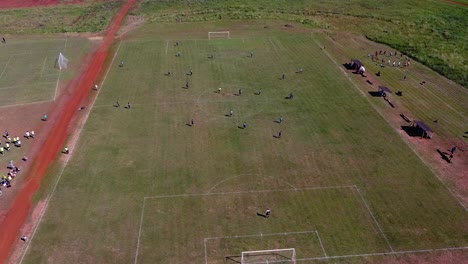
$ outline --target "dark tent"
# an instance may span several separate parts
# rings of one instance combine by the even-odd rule
[[[430,138],[432,137],[431,133],[433,133],[433,131],[428,125],[421,121],[415,120],[414,119],[413,129],[413,133],[414,131],[415,135],[420,136],[426,138]]]
[[[357,71],[362,67],[360,66],[364,66],[361,61],[360,61],[356,59],[352,59],[351,62],[351,68]]]
[[[385,92],[392,93],[392,92],[388,87],[384,86],[379,86],[378,88],[380,89],[378,90],[380,93]]]

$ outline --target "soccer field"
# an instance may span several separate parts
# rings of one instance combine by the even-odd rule
[[[231,33],[231,39],[208,40],[206,33],[195,36],[175,33],[178,26],[167,25],[167,29],[151,39],[128,38],[116,46],[116,56],[79,140],[54,192],[44,216],[25,255],[23,263],[65,263],[71,260],[82,263],[226,263],[228,257],[237,259],[243,251],[296,248],[297,258],[306,263],[318,260],[348,260],[346,256],[360,258],[422,250],[468,247],[467,212],[445,187],[408,147],[317,43],[314,33],[268,29],[268,35],[259,25]],[[271,218],[256,215],[265,213],[266,207],[271,209]],[[292,92],[294,99],[287,99]]]
[[[65,38],[61,39],[8,39],[6,44],[0,45],[0,106],[12,106],[39,103],[43,103],[55,100],[59,92],[60,87],[65,83],[70,80],[75,73],[81,62],[82,56],[90,49],[90,43],[87,39],[79,38]],[[61,51],[70,61],[70,69],[61,72],[57,64],[57,59]]]

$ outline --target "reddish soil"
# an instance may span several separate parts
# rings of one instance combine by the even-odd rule
[[[88,57],[89,65],[80,76],[76,77],[69,85],[69,89],[72,93],[67,93],[59,98],[55,107],[49,118],[55,121],[47,139],[45,139],[40,155],[34,161],[29,171],[30,175],[29,180],[19,192],[13,203],[12,207],[6,214],[4,219],[1,224],[2,228],[2,232],[0,232],[0,263],[5,263],[11,252],[13,246],[20,236],[19,232],[26,220],[32,207],[32,198],[34,194],[39,188],[42,180],[48,167],[55,159],[60,152],[68,136],[71,123],[78,112],[77,110],[82,103],[86,99],[101,71],[108,54],[110,46],[114,42],[114,37],[128,11],[137,0],[128,0],[124,6],[118,11],[110,25],[108,30],[101,45],[96,51],[89,54]],[[15,1],[7,0],[7,2],[55,2],[55,0],[23,1]]]
[[[466,7],[468,7],[468,4],[466,3],[464,3],[452,0],[441,0],[441,1],[455,5]]]

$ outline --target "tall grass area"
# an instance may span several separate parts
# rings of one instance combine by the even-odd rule
[[[382,252],[407,250],[467,246],[467,214],[454,197],[400,138],[331,60],[309,32],[302,34],[281,30],[279,26],[246,25],[252,37],[238,37],[243,30],[238,30],[230,39],[212,40],[184,37],[201,28],[230,26],[222,21],[218,23],[162,23],[145,25],[141,30],[148,33],[140,40],[138,31],[122,42],[117,55],[81,135],[78,145],[72,149],[71,158],[63,173],[23,263],[67,263],[71,259],[78,263],[205,263],[205,251],[211,263],[224,263],[225,255],[272,247],[296,247],[304,249],[302,257],[323,257],[322,244],[330,256]],[[257,235],[246,239],[215,239],[208,241],[204,251],[204,238],[232,237],[237,235]],[[287,232],[316,231],[320,233],[321,241],[314,235],[282,235]],[[264,211],[271,206],[272,216],[267,219],[255,215]],[[270,239],[261,236],[268,233],[284,233]],[[293,91],[295,99],[284,99]],[[277,121],[282,114],[285,120],[281,125]],[[280,80],[282,72],[286,74],[286,80]],[[120,60],[126,61],[123,67],[118,66]],[[231,118],[228,114],[231,108],[235,112]],[[123,108],[128,101],[132,109]],[[279,130],[283,132],[282,138],[277,138]],[[121,107],[113,106],[119,99]],[[248,128],[241,129],[245,120]],[[295,73],[301,67],[304,73]],[[144,200],[149,196],[162,196]]]
[[[276,18],[294,21],[320,28],[332,28],[337,30],[356,31],[365,35],[372,40],[384,43],[403,52],[463,86],[468,87],[468,51],[467,47],[468,29],[467,19],[468,15],[468,8],[454,5],[441,1],[397,0],[391,1],[369,0],[355,0],[347,1],[333,0],[323,1],[301,0],[294,1],[276,0],[229,0],[225,1],[213,0],[177,0],[173,1],[157,0],[144,0],[137,14],[144,15],[149,21],[204,21],[224,19],[253,19]]]
[[[122,0],[115,0],[117,1],[88,3],[77,5],[62,5],[50,7],[25,8],[0,10],[0,22],[1,34],[33,34],[76,32],[98,32],[105,29],[111,19],[120,6],[125,2]]]

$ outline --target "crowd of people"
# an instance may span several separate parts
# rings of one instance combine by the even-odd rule
[[[8,171],[7,174],[1,173],[0,182],[0,195],[2,192],[2,187],[8,188],[12,186],[12,181],[18,174],[20,171],[20,167],[16,166],[13,160],[11,160],[7,166]],[[11,137],[9,132],[6,130],[3,136],[5,142],[0,141],[0,155],[4,156],[7,152],[11,151],[11,144],[18,148],[22,146],[21,140],[19,136],[15,136]],[[33,130],[29,131],[29,130],[25,132],[24,137],[27,139],[34,139],[35,135],[35,131]],[[21,159],[25,162],[29,159],[25,156]]]

